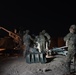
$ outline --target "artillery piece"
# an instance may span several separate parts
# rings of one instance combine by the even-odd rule
[[[7,52],[9,49],[9,53],[11,51],[18,51],[16,52],[20,51],[20,53],[23,48],[22,40],[20,36],[19,35],[15,33],[10,31],[3,27],[0,27],[0,29],[4,30],[5,31],[10,35],[8,36],[7,36],[1,39],[0,40],[1,44],[0,42],[0,47],[1,49],[5,49]]]

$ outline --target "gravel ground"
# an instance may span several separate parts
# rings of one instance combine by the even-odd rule
[[[47,63],[41,64],[43,63],[32,63],[30,64],[26,63],[25,57],[24,59],[22,56],[16,56],[4,57],[0,57],[0,75],[64,75],[62,74],[66,73],[65,62],[65,58],[67,57],[60,55],[56,55],[54,59],[51,58],[49,62]]]

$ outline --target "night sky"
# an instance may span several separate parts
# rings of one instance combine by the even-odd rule
[[[7,29],[12,31],[15,28],[19,29],[18,30],[20,29],[22,31],[28,29],[29,29],[32,34],[37,34],[44,29],[52,36],[58,36],[56,37],[63,36],[64,36],[69,32],[68,29],[71,24],[76,24],[76,6],[75,2],[70,1],[68,2],[57,1],[59,0],[55,1],[41,1],[43,2],[39,1],[41,2],[37,1],[24,1],[26,2],[20,1],[16,1],[16,0],[14,1],[10,1],[0,2],[0,26],[2,26],[6,28]]]

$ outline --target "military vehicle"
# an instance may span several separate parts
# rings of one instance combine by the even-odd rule
[[[10,31],[3,27],[0,27],[0,29],[6,31],[9,35],[2,38],[0,38],[0,52],[3,51],[5,51],[5,53],[10,53],[10,52],[22,50],[23,46],[21,37],[17,34],[11,31]]]

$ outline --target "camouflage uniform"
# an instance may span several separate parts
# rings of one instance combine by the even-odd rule
[[[42,30],[42,32],[44,35],[46,39],[47,47],[50,48],[51,40],[51,38],[49,34],[44,30]]]
[[[39,39],[40,47],[41,51],[45,51],[45,38],[42,32],[41,31],[39,35]]]
[[[70,33],[69,33],[64,37],[64,41],[68,41],[68,52],[66,62],[67,73],[70,73],[71,65],[71,61],[73,58],[74,56],[74,68],[76,72],[76,55],[75,57],[76,51],[76,35],[75,30],[76,32],[76,26],[75,25],[71,25],[70,30],[69,28]]]
[[[25,46],[25,47],[23,54],[24,58],[25,56],[27,51],[28,52],[29,51],[31,43],[32,38],[31,37],[29,34],[29,30],[26,30],[26,32],[23,37],[23,43]]]

